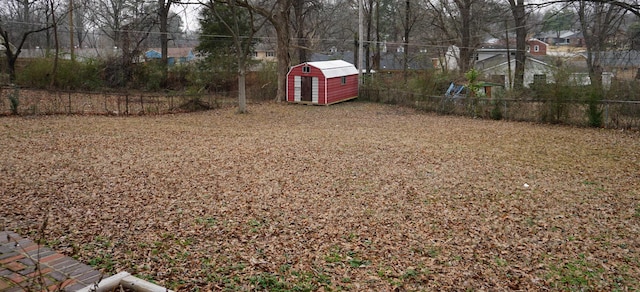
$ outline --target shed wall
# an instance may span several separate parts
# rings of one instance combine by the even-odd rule
[[[346,84],[342,84],[342,78],[340,77],[331,78],[327,80],[327,87],[328,91],[327,98],[327,104],[333,103],[347,99],[357,97],[358,93],[358,84],[357,75],[346,76]]]
[[[314,91],[314,102],[316,93],[317,95],[317,104],[323,105],[357,97],[358,93],[358,84],[357,75],[350,75],[346,76],[346,84],[342,84],[342,76],[327,79],[320,69],[319,69],[309,64],[310,72],[303,72],[302,68],[305,64],[300,64],[291,68],[287,76],[287,94],[286,98],[288,102],[300,102],[295,98],[296,94],[296,79],[300,79],[300,76],[317,77],[317,87],[314,85],[314,90],[317,88],[317,93]]]

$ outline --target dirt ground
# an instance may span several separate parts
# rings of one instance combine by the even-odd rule
[[[0,117],[0,214],[2,227],[35,239],[42,238],[53,248],[113,274],[123,270],[176,290],[365,291],[412,290],[640,290],[640,135],[636,132],[483,120],[427,114],[400,107],[349,101],[326,107],[279,104],[250,104],[248,115],[238,115],[230,108],[190,114],[124,117],[86,116]]]

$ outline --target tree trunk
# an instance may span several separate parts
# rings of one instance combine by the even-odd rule
[[[367,16],[366,39],[366,43],[364,44],[365,54],[365,64],[366,72],[369,73],[371,72],[371,36],[372,32],[373,10],[373,4],[374,0],[369,0],[368,3],[369,10]]]
[[[172,0],[158,0],[159,18],[160,33],[162,72],[162,87],[166,86],[168,75],[168,16],[172,2]]]
[[[472,54],[471,45],[471,23],[472,15],[471,17],[472,0],[455,0],[456,5],[458,8],[460,13],[461,23],[460,33],[461,35],[461,43],[459,49],[459,58],[458,63],[460,72],[462,73],[467,72],[470,68]]]
[[[374,54],[373,67],[376,71],[380,69],[381,51],[380,45],[381,41],[380,26],[380,0],[375,0],[376,6],[376,11],[375,9],[376,17],[376,26],[375,24],[376,32],[376,41],[375,50]]]
[[[242,114],[247,113],[246,96],[246,73],[244,68],[245,64],[239,64],[238,77],[238,113]]]
[[[285,100],[286,90],[286,76],[288,72],[290,64],[290,55],[289,53],[290,41],[289,16],[288,9],[286,12],[282,12],[276,16],[279,19],[273,24],[275,28],[277,36],[277,47],[276,56],[278,61],[277,68],[278,84],[276,101],[280,102]]]
[[[584,35],[587,52],[587,62],[589,74],[593,88],[600,93],[603,89],[602,76],[604,69],[601,64],[602,52],[607,50],[608,40],[619,30],[621,25],[624,21],[624,16],[627,11],[617,5],[602,3],[591,3],[593,10],[593,15],[589,18],[586,5],[584,1],[579,3],[578,14],[582,30]]]
[[[293,3],[294,0],[277,0],[276,5],[272,6],[274,9],[268,9],[250,4],[247,0],[235,2],[238,4],[252,10],[266,18],[273,26],[276,32],[277,46],[276,57],[278,61],[277,68],[277,73],[278,83],[277,94],[275,100],[278,102],[285,100],[286,90],[286,76],[288,72],[291,61],[289,52],[290,42],[290,14]]]
[[[405,20],[404,27],[403,50],[404,48],[403,57],[403,77],[405,84],[408,79],[408,63],[409,45],[410,23],[410,1],[406,0],[405,7]]]
[[[524,0],[509,0],[512,13],[514,18],[516,34],[516,45],[515,60],[514,81],[513,88],[517,90],[524,88],[524,77],[526,57],[526,15],[525,11]]]
[[[53,0],[50,0],[50,5],[52,13],[53,29],[54,39],[55,51],[53,65],[50,82],[50,87],[54,87],[56,79],[57,71],[59,56],[59,43],[55,13]]]
[[[305,0],[294,0],[294,12],[296,19],[297,30],[296,35],[298,48],[297,46],[298,59],[299,63],[303,63],[308,61],[306,45],[306,40],[304,30],[305,29],[304,22],[305,22],[304,15],[304,8]]]

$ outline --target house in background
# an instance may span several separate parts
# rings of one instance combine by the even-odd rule
[[[527,41],[527,52],[532,55],[535,56],[543,56],[547,55],[548,48],[549,46],[547,43],[537,39],[531,39]]]
[[[585,45],[584,35],[580,32],[572,31],[562,31],[558,32],[552,31],[544,32],[536,35],[535,38],[549,44],[556,46],[568,46],[581,47]]]
[[[515,64],[516,66],[515,58],[511,58],[508,61],[505,55],[499,55],[484,60],[475,64],[475,68],[492,81],[500,84],[504,84],[505,88],[511,88],[510,81],[514,80]],[[534,58],[528,55],[525,62],[524,79],[524,87],[529,87],[533,84],[554,82],[553,76],[556,70],[556,67]]]
[[[254,48],[252,52],[252,58],[255,60],[262,61],[275,62],[277,61],[276,54],[276,46],[275,44],[267,43],[258,43]]]
[[[169,66],[180,64],[189,63],[195,59],[195,55],[192,48],[168,48],[168,56],[167,58]],[[161,49],[157,48],[148,50],[144,54],[144,59],[147,61],[155,60],[159,60],[162,58]]]
[[[472,61],[473,67],[493,83],[502,85],[506,88],[511,88],[510,80],[513,80],[515,69],[515,46],[507,48],[502,45],[493,43],[484,48],[480,48],[475,50]],[[526,87],[535,82],[553,82],[553,77],[556,67],[548,63],[545,59],[548,47],[548,43],[535,39],[531,39],[527,41],[527,50],[524,77],[524,84]],[[444,55],[444,58],[434,60],[434,67],[442,69],[443,65],[449,70],[458,70],[459,48],[451,46]]]
[[[595,52],[592,54],[599,54],[600,59],[600,63],[605,72],[609,72],[614,75],[617,79],[628,80],[640,79],[640,51],[634,50],[625,50],[623,51],[611,51]],[[586,53],[581,53],[582,56],[586,59]]]

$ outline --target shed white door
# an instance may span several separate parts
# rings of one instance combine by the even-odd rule
[[[313,103],[318,103],[319,99],[318,88],[318,77],[310,77],[294,76],[294,101],[297,102],[306,101],[310,101]],[[308,92],[310,88],[310,92]]]
[[[294,76],[294,101],[296,102],[300,102],[301,100],[301,94],[302,88],[301,90],[302,84],[302,80],[301,76]]]
[[[312,80],[312,102],[317,104],[318,102],[318,77],[313,77]]]

